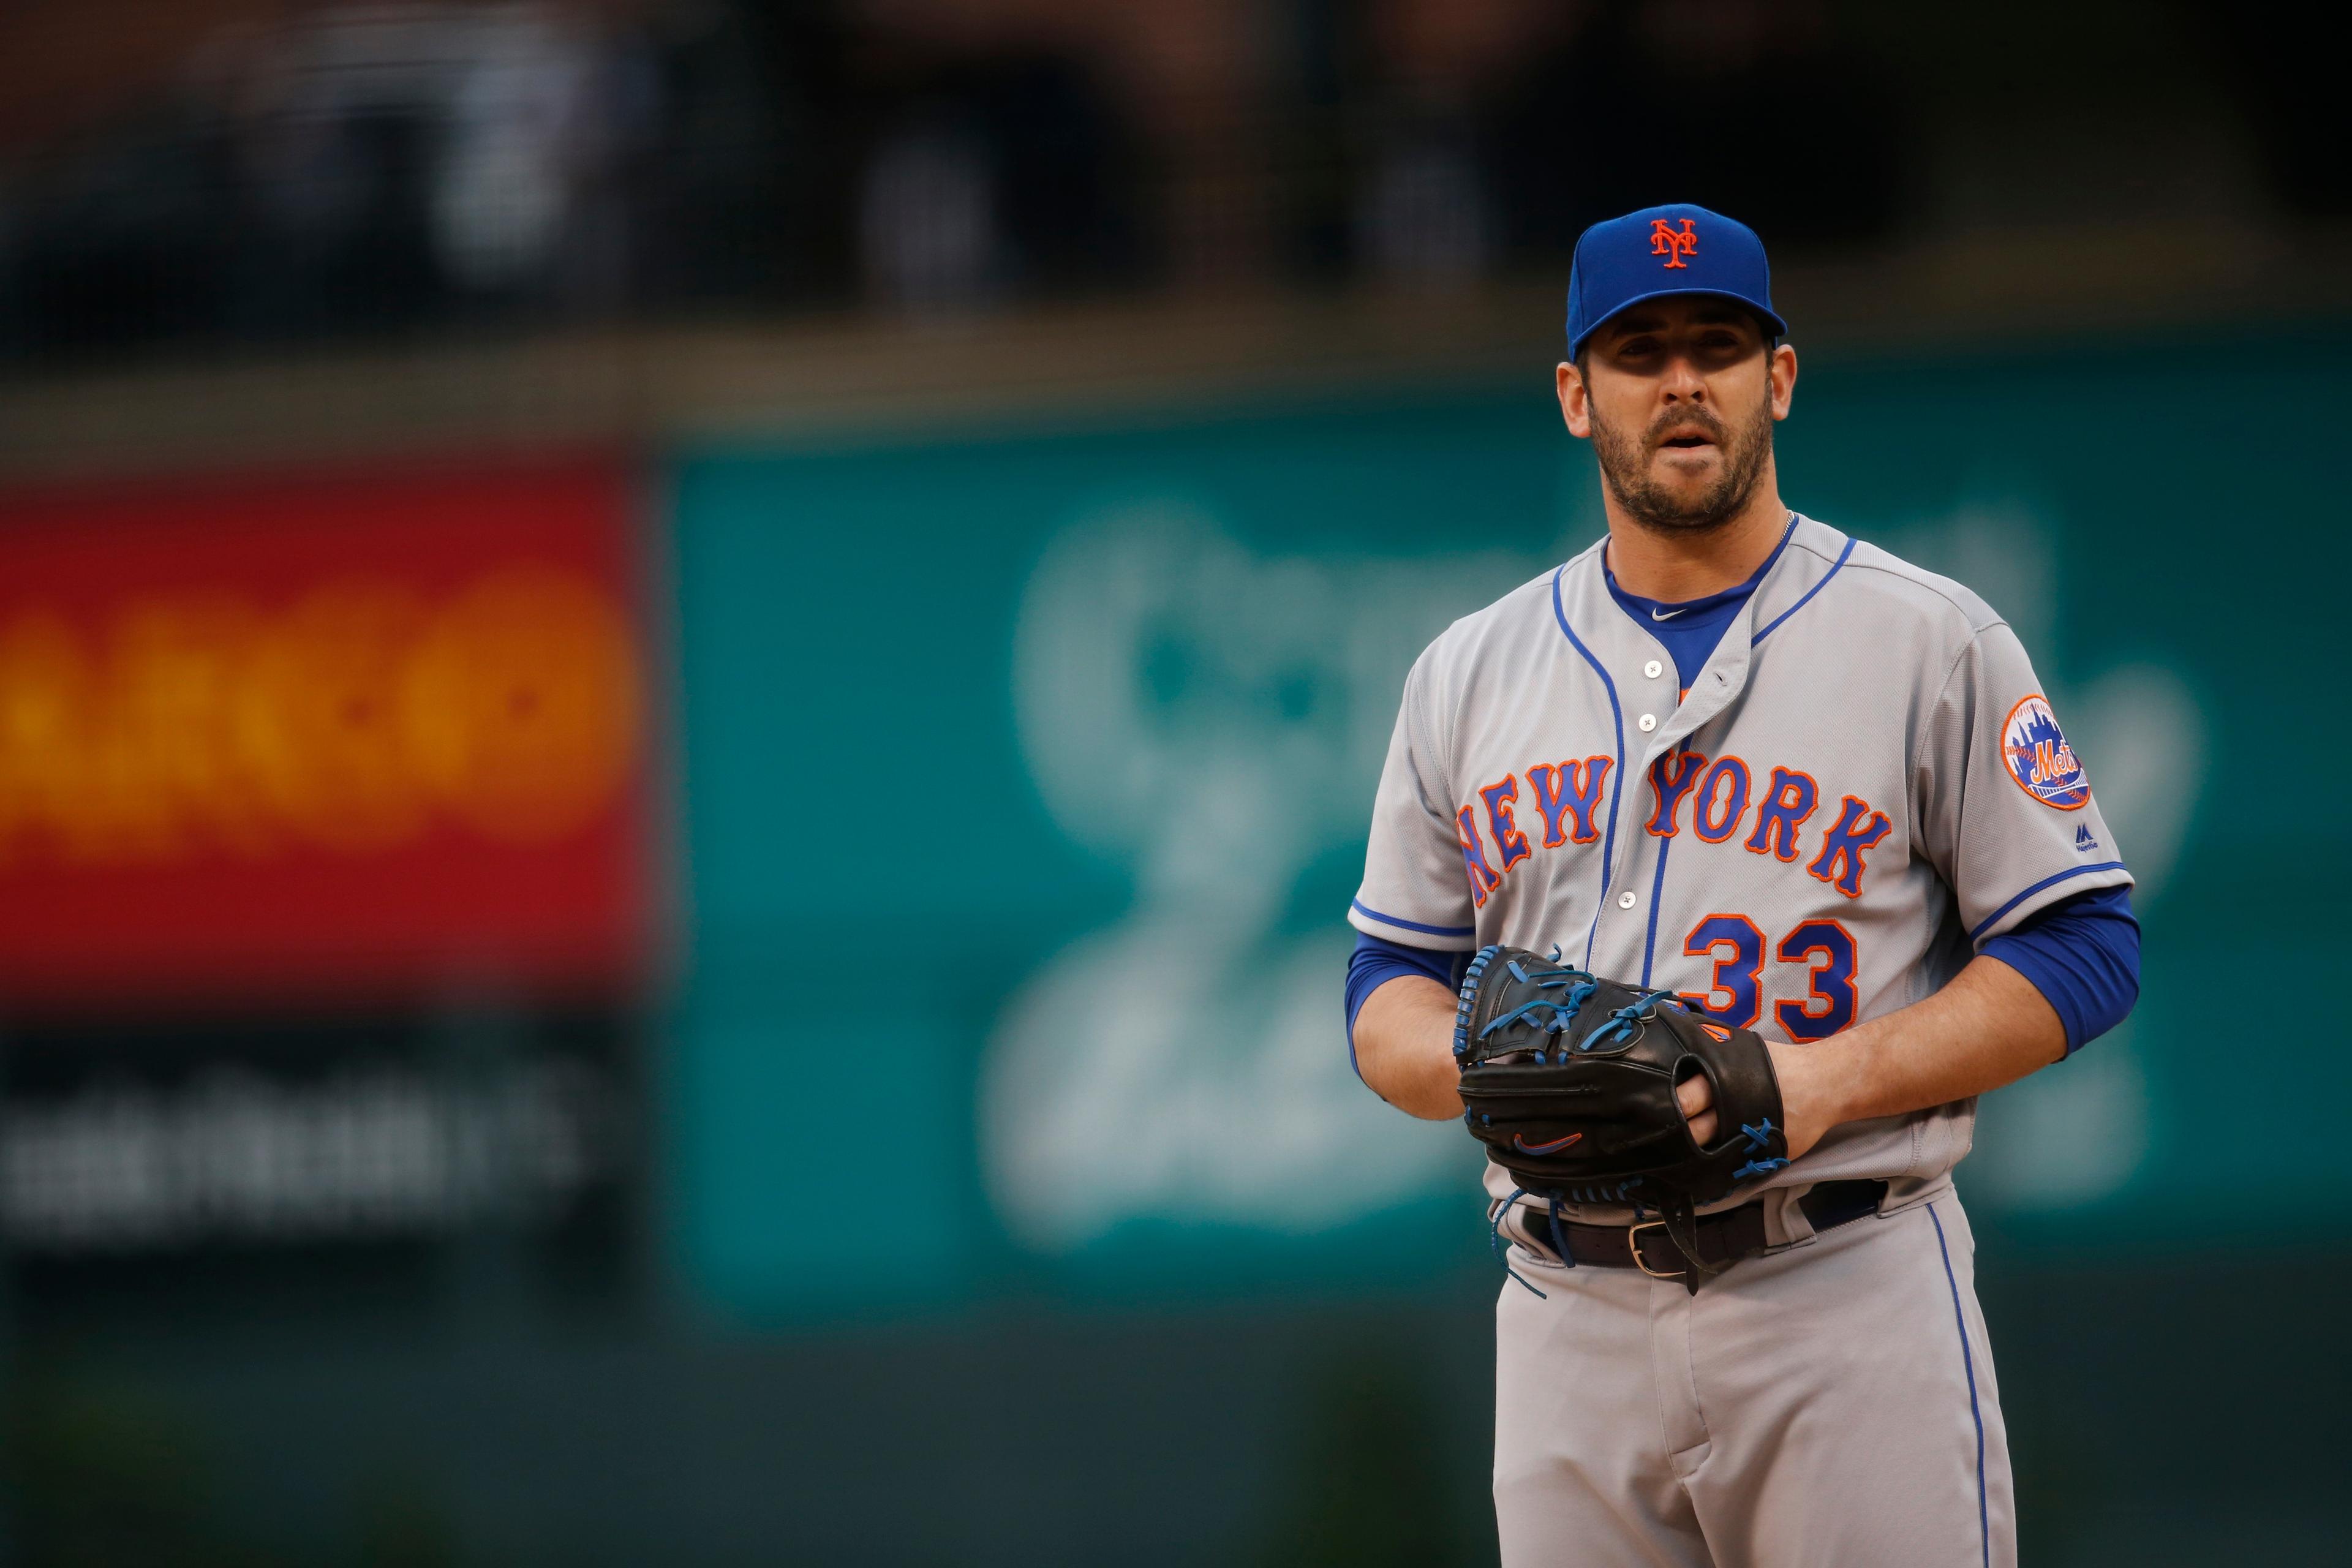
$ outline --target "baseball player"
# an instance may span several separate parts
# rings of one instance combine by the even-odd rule
[[[1495,1496],[1506,1565],[2007,1565],[2016,1561],[2011,1478],[1990,1347],[1972,1283],[1972,1237],[1950,1175],[1970,1146],[1976,1097],[2057,1061],[2122,1020],[2137,995],[2137,936],[2123,857],[2017,636],[1971,592],[1783,505],[1772,428],[1790,415],[1799,370],[1754,232],[1703,207],[1670,205],[1595,225],[1576,247],[1557,394],[1569,432],[1595,448],[1608,533],[1580,554],[1448,628],[1412,668],[1374,805],[1348,994],[1350,1047],[1361,1079],[1393,1105],[1426,1119],[1462,1118],[1474,970],[1503,967],[1571,1008],[1603,976],[1634,1005],[1602,1020],[1621,1038],[1658,1016],[1750,1049],[1780,1117],[1719,1129],[1712,1068],[1662,1093],[1678,1145],[1754,1148],[1731,1191],[1666,1226],[1657,1208],[1586,1189],[1532,1194],[1498,1162],[1487,1169],[1490,1212],[1512,1273],[1498,1302]],[[1533,1155],[1579,1142],[1562,1133],[1515,1145]]]

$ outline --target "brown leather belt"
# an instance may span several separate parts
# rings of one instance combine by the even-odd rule
[[[1562,1219],[1559,1227],[1570,1258],[1578,1265],[1638,1268],[1656,1279],[1680,1279],[1685,1275],[1684,1258],[1659,1220],[1645,1220],[1628,1226],[1591,1225]],[[1701,1262],[1718,1268],[1758,1255],[1769,1247],[1762,1202],[1752,1202],[1734,1209],[1699,1216],[1695,1223]],[[1796,1200],[1816,1234],[1874,1214],[1888,1187],[1880,1180],[1848,1180],[1817,1184]],[[1542,1206],[1520,1205],[1517,1217],[1523,1232],[1549,1249],[1553,1247],[1548,1213]]]

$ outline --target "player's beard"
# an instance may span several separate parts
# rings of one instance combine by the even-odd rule
[[[1751,500],[1771,449],[1771,416],[1769,404],[1761,404],[1748,428],[1735,433],[1710,412],[1695,405],[1663,414],[1637,438],[1606,425],[1595,406],[1591,414],[1594,449],[1605,484],[1627,514],[1640,524],[1661,532],[1702,532],[1721,528],[1739,513]],[[1717,479],[1695,498],[1684,500],[1649,477],[1648,458],[1656,437],[1670,426],[1701,425],[1723,457]]]

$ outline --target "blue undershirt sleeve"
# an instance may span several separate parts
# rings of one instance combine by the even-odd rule
[[[1453,990],[1457,990],[1474,954],[1469,952],[1442,952],[1412,947],[1360,932],[1349,962],[1345,990],[1345,1015],[1350,1066],[1357,1067],[1352,1030],[1363,1003],[1380,984],[1403,974],[1422,974]]]
[[[2067,1054],[2116,1026],[2128,1015],[2138,994],[2140,931],[2130,907],[2127,885],[2081,893],[2046,907],[2010,931],[1985,941],[1979,951],[2014,967],[2042,993],[2064,1026]]]

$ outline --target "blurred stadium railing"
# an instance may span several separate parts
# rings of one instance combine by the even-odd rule
[[[1748,217],[1783,258],[1878,252],[1911,241],[2126,226],[2236,230],[2242,247],[2275,250],[2352,213],[2352,182],[2326,146],[2328,77],[2277,14],[2229,5],[1995,5],[1951,14],[1865,14],[1822,0],[1184,0],[1118,8],[1060,0],[188,0],[175,5],[21,0],[0,14],[0,356],[42,364],[267,344],[464,336],[583,323],[864,308],[930,319],[1102,292],[1349,282],[1440,293],[1559,266],[1586,222],[1660,199],[1698,200]]]

